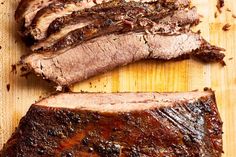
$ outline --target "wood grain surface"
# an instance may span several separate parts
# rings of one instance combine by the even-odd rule
[[[217,18],[213,17],[216,10],[216,0],[193,0],[193,5],[197,6],[199,13],[203,16],[201,24],[193,30],[201,29],[202,35],[213,44],[220,46],[226,49],[226,54],[225,61],[227,66],[223,67],[219,64],[203,64],[192,60],[184,61],[162,63],[153,61],[144,61],[125,66],[108,73],[95,77],[71,87],[72,91],[103,92],[117,92],[156,91],[158,92],[189,91],[197,89],[201,90],[205,87],[211,87],[216,93],[218,106],[222,119],[224,123],[223,127],[224,133],[223,137],[224,149],[224,157],[236,157],[236,23],[236,19],[232,17],[232,13],[236,15],[236,5],[235,0],[226,0],[226,6],[222,9],[222,14],[218,14]],[[38,100],[40,97],[48,95],[55,90],[53,86],[47,82],[33,76],[26,77],[20,77],[20,72],[18,69],[17,73],[11,71],[12,69],[11,65],[16,63],[22,55],[28,53],[17,34],[16,25],[14,19],[14,12],[18,3],[18,0],[0,0],[0,76],[1,80],[0,85],[0,149],[13,132],[19,121],[26,112],[32,103]],[[226,32],[221,29],[227,23],[231,24],[230,30]],[[7,89],[7,84],[10,89]],[[229,8],[231,12],[227,11]]]

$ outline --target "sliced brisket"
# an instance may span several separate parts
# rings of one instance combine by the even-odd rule
[[[144,3],[142,2],[136,2],[132,1],[124,3],[125,2],[114,1],[113,1],[99,5],[97,5],[93,7],[88,9],[84,9],[83,11],[75,12],[67,16],[65,16],[55,19],[50,25],[47,32],[49,35],[58,31],[66,26],[80,23],[81,18],[86,18],[84,17],[97,19],[102,17],[107,19],[112,17],[121,15],[125,17],[134,18],[139,15],[140,16],[154,16],[155,14],[159,15],[159,12],[166,12],[171,10],[173,11],[169,13],[173,13],[174,10],[182,8],[182,7],[175,8],[173,4],[175,3],[164,3],[159,1],[155,2]]]
[[[21,119],[20,124],[12,136],[4,146],[0,154],[1,157],[26,156],[74,156],[83,157],[87,156],[94,157],[121,157],[144,156],[148,157],[161,156],[197,156],[220,157],[222,153],[222,122],[217,109],[213,91],[206,91],[204,92],[174,93],[130,93],[108,94],[79,94],[74,93],[66,94],[61,94],[47,98],[31,106],[25,117]]]
[[[222,61],[225,55],[221,53],[222,49],[211,45],[207,42],[198,34],[193,33],[185,26],[199,23],[199,17],[196,12],[196,8],[189,8],[189,0],[146,0],[142,1],[138,0],[113,0],[86,1],[68,0],[57,0],[40,10],[34,18],[33,22],[30,27],[30,33],[34,38],[42,35],[47,38],[37,43],[30,48],[35,52],[22,60],[24,67],[47,79],[54,81],[59,85],[70,85],[74,83],[127,64],[144,59],[172,60],[178,58],[195,57],[205,62],[218,61]],[[52,1],[42,1],[42,5]],[[37,5],[34,0],[30,5]],[[26,0],[22,0],[22,3],[26,3]],[[80,11],[73,12],[76,9]]]
[[[118,13],[113,11],[111,14],[105,13],[100,14],[101,16],[97,17],[92,24],[90,19],[80,17],[81,21],[76,24],[64,26],[60,31],[50,35],[49,37],[44,40],[40,41],[32,46],[31,49],[33,51],[39,51],[51,50],[55,51],[75,45],[94,38],[99,36],[106,35],[113,33],[123,33],[131,31],[139,31],[144,30],[149,28],[146,27],[152,27],[153,25],[157,28],[155,32],[158,32],[164,34],[169,34],[178,32],[183,26],[195,24],[199,21],[199,17],[196,11],[196,7],[190,10],[166,11],[162,11],[158,13],[153,13],[150,9],[150,14],[142,13],[141,8],[137,7],[132,10],[128,9],[128,10],[122,8],[123,13]],[[71,40],[69,43],[67,39]],[[153,23],[154,20],[157,24]],[[145,16],[146,18],[141,17]]]
[[[102,19],[109,19],[109,18],[122,20],[123,18],[127,18],[129,17],[130,19],[135,18],[138,16],[142,17],[144,16],[153,15],[154,13],[159,14],[161,13],[159,12],[166,12],[170,11],[170,9],[162,7],[161,5],[156,5],[160,3],[156,3],[158,2],[152,3],[130,2],[126,3],[117,3],[116,1],[112,1],[108,3],[107,3],[105,8],[103,7],[104,5],[99,6],[99,5],[89,9],[85,9],[84,11],[76,12],[75,12],[70,15],[55,19],[50,25],[47,32],[48,35],[52,34],[59,31],[65,27],[76,24],[81,23],[81,19],[85,19],[85,18],[89,20]]]
[[[29,36],[36,40],[40,40],[45,38],[48,27],[52,21],[59,17],[68,15],[75,11],[82,10],[82,9],[91,7],[95,5],[94,1],[82,2],[75,0],[69,0],[71,1],[63,2],[59,2],[53,3],[50,5],[44,8],[37,13],[31,25],[24,33],[27,36]]]
[[[59,18],[53,22],[50,26],[48,30],[50,36],[44,40],[40,41],[32,46],[32,50],[42,49],[52,46],[60,39],[66,38],[68,33],[73,34],[73,30],[78,30],[77,32],[79,33],[80,28],[82,28],[81,32],[82,31],[92,32],[96,33],[96,29],[100,28],[105,33],[107,28],[106,26],[117,23],[122,23],[125,19],[130,18],[134,19],[138,16],[142,17],[143,16],[152,14],[155,10],[155,4],[145,4],[136,2],[122,3],[116,4],[116,1],[112,1],[106,5],[106,9],[96,6],[97,9],[91,9],[81,12],[77,12],[65,17]],[[164,16],[164,13],[168,14],[168,10],[163,13],[158,13]],[[81,27],[87,25],[89,26],[85,28]],[[116,26],[122,28],[119,24]],[[96,36],[91,34],[90,36]],[[97,11],[90,11],[95,10]]]
[[[76,2],[80,2],[80,4],[82,7],[92,5],[90,4],[94,4],[91,6],[105,2],[107,1],[105,0],[95,0],[97,1],[91,0],[80,0],[82,1],[74,0],[21,0],[19,4],[15,13],[15,17],[16,21],[24,25],[22,26],[28,27],[32,22],[35,17],[37,19],[42,16],[46,17],[53,10],[60,10],[64,9],[61,7],[68,7],[66,4],[71,4]],[[37,16],[35,15],[39,12],[40,12]],[[63,2],[65,5],[65,6],[62,5]],[[46,13],[45,14],[45,15],[42,14]]]
[[[23,59],[23,63],[28,69],[45,78],[53,81],[60,85],[69,85],[76,82],[81,81],[90,77],[113,69],[119,66],[125,65],[143,59],[147,59],[170,60],[184,56],[196,57],[201,60],[201,59],[207,62],[214,61],[222,61],[225,55],[219,52],[223,50],[223,49],[213,46],[208,43],[198,35],[190,32],[167,36],[158,34],[147,34],[143,32],[137,33],[134,32],[130,33],[117,35],[113,34],[95,38],[89,41],[76,46],[66,51],[59,51],[56,53],[52,52],[42,53],[44,54],[36,53],[32,54]]]
[[[95,21],[91,21],[85,18],[84,18],[80,20],[82,22],[74,25],[70,25],[65,27],[61,30],[47,37],[47,38],[37,42],[29,48],[33,51],[31,52],[36,51],[42,51],[48,48],[54,46],[52,45],[56,44],[56,42],[65,36],[67,36],[69,32],[76,30],[74,29],[79,29],[89,25],[93,23]]]
[[[52,3],[58,0],[21,0],[21,2],[19,4],[15,13],[15,17],[16,21],[20,23],[22,25],[26,27],[30,25],[34,17],[38,11]]]
[[[70,14],[75,11],[80,11],[86,8],[93,8],[91,7],[100,8],[106,8],[106,3],[102,3],[102,2],[104,2],[100,0],[99,3],[95,3],[94,1],[90,1],[82,2],[75,0],[71,0],[64,2],[65,1],[57,2],[53,3],[46,7],[40,10],[36,15],[30,27],[25,30],[23,34],[29,38],[29,37],[35,40],[39,40],[44,39],[47,35],[47,30],[49,26],[56,18],[65,16]],[[173,6],[172,8],[176,8],[174,7],[179,6],[182,4],[181,6],[185,4],[187,0],[176,1],[178,0],[172,1],[167,1],[163,0],[163,2],[154,2],[157,4],[162,4],[168,6],[166,7]],[[111,2],[120,3],[127,3],[120,0],[115,0]],[[105,2],[109,2],[111,0],[105,0]],[[96,5],[101,3],[102,4],[97,7]],[[125,0],[128,2],[131,0]],[[181,3],[179,4],[177,5],[176,3]],[[147,0],[148,3],[149,0]],[[183,4],[181,2],[183,1]]]

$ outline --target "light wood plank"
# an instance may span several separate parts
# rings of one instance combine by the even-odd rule
[[[225,60],[228,66],[223,67],[218,64],[212,64],[204,65],[195,61],[184,61],[161,63],[154,61],[143,61],[126,66],[79,83],[71,88],[73,91],[102,92],[131,92],[142,91],[146,92],[153,91],[161,92],[166,91],[188,91],[197,89],[201,90],[205,87],[212,87],[216,92],[218,106],[222,119],[224,123],[223,127],[224,131],[224,157],[234,157],[236,154],[236,95],[236,50],[236,24],[236,19],[232,18],[232,12],[236,14],[236,6],[234,0],[227,0],[223,13],[216,18],[214,16],[216,0],[193,0],[193,5],[197,6],[200,14],[204,16],[201,24],[193,30],[201,29],[202,35],[212,43],[226,48],[226,56]],[[54,89],[50,84],[35,77],[31,76],[26,79],[19,76],[19,71],[16,75],[11,72],[11,65],[16,63],[22,54],[25,54],[26,50],[16,33],[16,29],[13,14],[18,1],[10,0],[0,4],[0,45],[3,47],[0,50],[0,76],[1,80],[0,87],[0,149],[10,136],[19,122],[20,118],[25,114],[31,104],[42,96],[49,95]],[[220,29],[227,23],[233,24],[230,32],[224,32]],[[7,91],[6,86],[9,82],[11,86],[10,92]],[[231,12],[225,11],[227,7],[233,11]]]

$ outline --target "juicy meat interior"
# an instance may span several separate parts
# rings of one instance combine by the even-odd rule
[[[113,69],[119,66],[122,66],[143,59],[150,59],[169,60],[182,57],[186,59],[186,56],[196,57],[207,62],[216,61],[222,61],[225,55],[221,53],[222,49],[211,45],[208,43],[198,35],[190,32],[167,36],[165,35],[155,34],[137,33],[131,32],[133,33],[121,34],[119,35],[113,34],[100,37],[94,39],[83,43],[65,51],[51,52],[41,54],[37,53],[32,54],[22,59],[22,61],[26,68],[45,78],[57,83],[59,85],[70,85],[73,83],[81,81],[88,78]]]

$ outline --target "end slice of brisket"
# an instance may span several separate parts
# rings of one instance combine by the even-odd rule
[[[30,27],[27,28],[23,34],[26,36],[30,36],[31,38],[35,40],[39,40],[44,39],[47,35],[47,30],[52,21],[59,17],[70,14],[75,11],[81,10],[85,8],[91,7],[95,5],[96,5],[93,1],[89,1],[85,4],[76,0],[71,0],[67,2],[59,2],[53,3],[37,12],[37,13],[34,18]]]
[[[144,156],[148,157],[159,156],[197,156],[220,157],[222,153],[222,122],[218,112],[213,91],[206,91],[204,92],[172,93],[134,93],[100,94],[86,94],[72,93],[55,95],[34,104],[27,113],[21,120],[19,125],[15,132],[4,146],[0,154],[1,157],[14,156],[90,156],[94,157],[101,156],[117,157],[124,156]]]
[[[15,12],[15,18],[18,23],[24,27],[28,27],[31,23],[34,17],[37,13],[38,11],[54,2],[58,0],[21,0]]]

